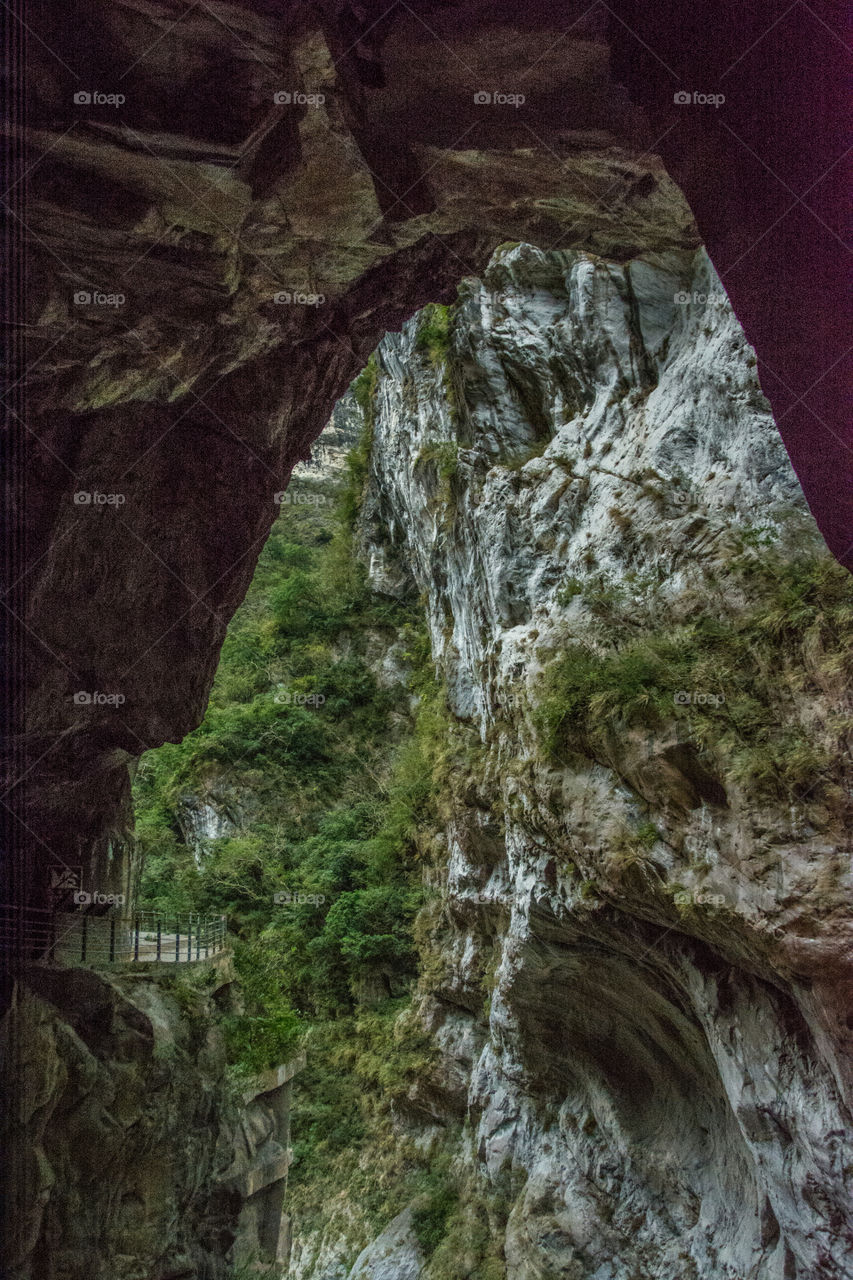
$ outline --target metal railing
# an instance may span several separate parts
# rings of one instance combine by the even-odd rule
[[[177,915],[142,910],[127,916],[53,912],[41,909],[0,906],[0,951],[32,960],[60,964],[185,963],[203,960],[221,952],[226,944],[226,916],[192,913]]]

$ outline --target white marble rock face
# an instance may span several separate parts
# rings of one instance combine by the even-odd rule
[[[414,588],[425,596],[433,648],[455,716],[475,727],[489,758],[443,831],[447,925],[434,944],[444,953],[446,977],[416,998],[441,1055],[448,1122],[467,1116],[474,1138],[457,1156],[486,1191],[510,1165],[522,1179],[501,1241],[508,1280],[836,1280],[853,1275],[848,1183],[853,1151],[844,1071],[813,974],[833,965],[853,935],[840,880],[828,896],[825,873],[844,832],[817,828],[793,805],[769,805],[744,788],[697,798],[676,729],[625,732],[606,759],[574,757],[563,765],[545,757],[529,719],[546,655],[577,639],[601,646],[602,634],[581,589],[594,580],[618,587],[635,611],[637,632],[674,625],[704,592],[712,610],[747,607],[725,575],[726,535],[760,526],[772,536],[799,521],[806,539],[817,537],[758,381],[755,359],[705,252],[662,254],[618,264],[575,251],[546,253],[522,244],[497,251],[482,282],[465,282],[445,367],[417,349],[417,318],[381,343],[370,475],[360,522],[362,551],[375,589],[395,595]],[[405,1236],[400,1217],[361,1256],[350,1278],[432,1275]],[[607,877],[619,834],[645,820],[656,824],[656,886]],[[332,1223],[325,1239],[299,1243],[290,1273],[299,1280],[339,1280]],[[686,921],[671,906],[675,885],[701,905]],[[490,962],[496,976],[484,1012],[482,974]]]

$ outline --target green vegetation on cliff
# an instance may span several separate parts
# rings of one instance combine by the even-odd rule
[[[413,726],[404,674],[429,684],[423,640],[413,622],[413,608],[370,591],[350,547],[352,513],[363,479],[363,444],[343,485],[296,483],[273,529],[245,603],[231,623],[204,722],[178,745],[168,744],[144,757],[136,779],[137,824],[144,859],[142,905],[161,910],[227,913],[247,1010],[226,1028],[233,1055],[244,1067],[255,1069],[283,1060],[293,1049],[300,1031],[318,1019],[350,1016],[362,1000],[377,1004],[406,992],[415,971],[411,924],[420,899],[413,836],[427,778]],[[215,814],[228,833],[214,840],[196,837],[197,823]],[[397,676],[380,680],[382,661],[391,662]]]
[[[446,360],[449,351],[454,315],[453,309],[446,305],[434,303],[425,306],[419,314],[417,332],[415,340],[415,349],[428,355],[434,365],[438,366]]]
[[[419,601],[399,602],[371,591],[353,549],[353,529],[369,464],[371,409],[378,373],[373,361],[355,384],[368,423],[340,484],[295,482],[266,545],[247,598],[229,628],[204,722],[193,733],[144,756],[136,780],[137,829],[143,855],[142,905],[168,912],[192,910],[227,914],[244,1012],[224,1017],[226,1041],[236,1072],[256,1071],[287,1059],[304,1043],[311,1066],[295,1080],[291,1206],[305,1230],[343,1188],[377,1230],[413,1196],[429,1207],[429,1158],[392,1137],[392,1112],[429,1068],[430,1041],[409,1009],[409,994],[417,968],[414,918],[423,900],[419,840],[451,763],[452,743],[442,688],[435,679]],[[216,838],[201,836],[199,824],[215,815],[220,825]]]
[[[832,690],[841,696],[853,681],[853,593],[850,576],[819,546],[792,551],[751,529],[734,538],[727,563],[726,593],[739,604],[731,609],[726,596],[696,599],[689,615],[665,628],[648,623],[636,634],[636,610],[622,588],[603,585],[596,591],[568,581],[559,600],[567,606],[578,593],[599,621],[608,643],[600,648],[574,642],[549,662],[534,717],[549,751],[556,756],[605,748],[609,734],[627,726],[659,727],[678,721],[715,771],[730,784],[742,785],[768,800],[797,799],[801,794],[828,800],[840,787],[838,743],[853,734],[853,718],[848,711],[818,723],[807,717],[808,695]]]

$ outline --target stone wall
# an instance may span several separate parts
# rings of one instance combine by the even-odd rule
[[[3,1074],[7,1100],[3,1121],[5,1238],[2,1258],[3,1274],[13,1280],[227,1280],[234,1257],[266,1262],[278,1276],[288,1253],[287,1219],[281,1214],[289,1160],[290,1080],[305,1064],[299,1059],[255,1080],[231,1083],[218,1016],[231,1005],[233,974],[227,952],[214,960],[174,973],[33,965],[16,975],[2,1027]]]

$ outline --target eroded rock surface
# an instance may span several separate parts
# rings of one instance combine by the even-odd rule
[[[525,1181],[509,1212],[502,1247],[508,1280],[560,1275],[575,1280],[832,1278],[853,1275],[853,1232],[846,1188],[851,1167],[850,1046],[849,699],[845,676],[818,617],[804,632],[781,622],[772,672],[756,648],[746,680],[754,697],[771,699],[776,726],[818,753],[800,781],[767,781],[737,736],[715,735],[697,708],[743,710],[739,670],[723,663],[721,683],[686,689],[666,677],[657,703],[648,675],[636,677],[647,701],[616,712],[601,692],[590,716],[578,703],[556,751],[543,748],[541,713],[553,664],[563,652],[609,655],[640,637],[653,645],[699,617],[707,628],[744,625],[756,601],[804,550],[825,557],[757,382],[754,358],[704,252],[645,256],[621,264],[583,253],[547,254],[524,246],[497,253],[482,283],[467,284],[442,348],[425,342],[415,321],[380,346],[370,479],[362,512],[364,555],[380,591],[417,586],[427,599],[432,643],[456,723],[470,726],[474,746],[455,754],[447,788],[452,817],[423,836],[438,897],[432,916],[430,979],[421,981],[420,1012],[442,1053],[442,1068],[412,1095],[407,1129],[469,1123],[457,1160],[489,1191],[509,1167]],[[449,1274],[431,1261],[422,1276]]]
[[[153,1275],[199,1275],[221,1280],[229,1273],[225,1258],[236,1237],[241,1198],[231,1174],[239,1144],[239,1111],[229,1095],[221,1035],[211,1023],[208,1000],[197,995],[189,1005],[156,979],[108,976],[81,968],[69,970],[32,967],[18,982],[2,1027],[4,1078],[19,1102],[3,1138],[7,1231],[4,1243],[4,1273],[15,1280],[61,1280],[89,1276],[96,1280],[146,1280]]]
[[[405,1210],[388,1225],[385,1231],[360,1254],[350,1273],[349,1280],[418,1280],[423,1268],[424,1258],[413,1227],[411,1210]]]
[[[282,1213],[290,1158],[289,1131],[291,1080],[306,1064],[303,1056],[255,1076],[228,1074],[220,1014],[234,1007],[234,971],[226,952],[210,965],[189,966],[174,974],[34,966],[19,972],[0,1031],[5,1089],[16,1097],[2,1127],[4,1234],[0,1255],[4,1275],[13,1280],[144,1280],[183,1276],[206,1280],[227,1280],[238,1266],[264,1261],[266,1275],[285,1266],[289,1244],[287,1215]]]
[[[637,111],[609,98],[607,46],[601,18],[583,18],[557,54],[552,20],[514,32],[501,15],[487,18],[484,44],[467,49],[466,23],[450,14],[444,52],[414,12],[386,15],[295,6],[287,17],[235,6],[223,17],[202,9],[185,21],[105,3],[83,21],[99,52],[98,85],[121,79],[121,109],[73,101],[92,62],[71,73],[45,52],[27,139],[38,156],[27,212],[33,267],[28,389],[34,428],[29,516],[27,764],[32,808],[27,820],[45,857],[85,865],[101,888],[115,888],[123,857],[111,856],[126,822],[121,782],[126,762],[146,747],[186,734],[201,717],[228,619],[244,594],[275,511],[273,501],[379,337],[431,297],[442,296],[465,273],[480,270],[497,242],[509,238],[565,239],[610,250],[695,245],[698,236],[687,205],[653,154]],[[493,78],[497,44],[509,36],[541,100],[526,127],[473,101],[479,82]],[[48,47],[66,36],[65,18],[42,13]],[[556,99],[569,92],[578,103],[569,133]]]

